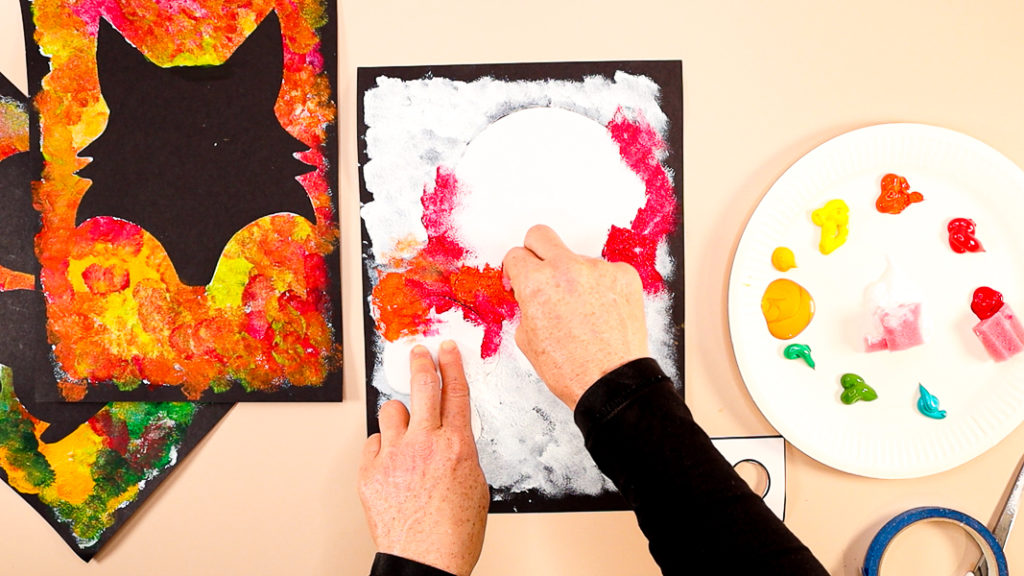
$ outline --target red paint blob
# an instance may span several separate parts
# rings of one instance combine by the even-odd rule
[[[971,308],[974,313],[980,320],[984,320],[994,315],[1002,308],[1004,303],[1002,294],[994,289],[983,286],[975,290],[971,304]]]
[[[876,208],[880,213],[899,214],[911,204],[921,202],[925,199],[920,192],[909,192],[910,186],[906,178],[891,173],[885,175],[881,181],[881,193],[876,202]]]
[[[123,456],[128,452],[130,437],[129,431],[125,422],[120,420],[115,422],[108,410],[102,410],[92,417],[88,422],[88,424],[94,433],[103,438],[104,446],[114,451]]]
[[[947,226],[947,230],[949,234],[949,243],[952,250],[957,253],[972,252],[972,253],[985,251],[982,245],[975,237],[976,226],[974,220],[963,218],[956,218],[951,220]]]
[[[130,276],[127,270],[115,264],[105,266],[98,263],[94,263],[85,268],[82,274],[83,281],[91,293],[99,295],[104,295],[122,291],[130,287]]]

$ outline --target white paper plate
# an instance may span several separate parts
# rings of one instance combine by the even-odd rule
[[[977,320],[969,308],[974,289],[985,284],[1003,293],[1007,304],[1024,314],[1024,172],[1001,154],[977,140],[946,129],[916,124],[885,124],[853,131],[828,141],[807,154],[782,175],[763,198],[746,227],[734,257],[729,286],[729,323],[736,360],[750,395],[769,422],[795,447],[822,463],[854,474],[882,478],[911,478],[940,472],[964,463],[998,443],[1024,420],[1024,353],[1002,363],[993,363],[971,330]],[[865,287],[882,276],[888,255],[922,296],[926,344],[900,352],[863,352]],[[817,303],[815,316],[807,330],[786,342],[771,336],[759,306],[765,287],[775,278],[789,278],[807,288]],[[826,257],[817,250],[820,229],[811,222],[811,212],[833,198],[842,198],[851,210],[848,242]],[[906,177],[912,189],[923,193],[925,200],[894,216],[875,210],[881,177],[890,172]],[[985,253],[956,254],[949,248],[946,224],[955,216],[974,219]],[[849,372],[860,374],[880,395],[875,402],[840,403],[840,376]],[[932,420],[917,412],[918,382],[939,398],[946,419]],[[771,267],[771,252],[779,245],[793,249],[798,267],[782,274]],[[817,367],[813,371],[800,360],[785,360],[781,352],[790,343],[810,344]]]

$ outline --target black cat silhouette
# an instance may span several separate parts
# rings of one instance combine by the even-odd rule
[[[135,223],[160,240],[183,283],[199,287],[209,283],[225,243],[242,227],[268,214],[291,212],[315,221],[310,199],[294,177],[311,169],[292,155],[307,148],[283,129],[274,114],[274,105],[282,84],[283,44],[279,19],[273,11],[223,65],[161,68],[151,63],[103,19],[97,35],[97,64],[102,94],[111,112],[104,133],[81,153],[93,159],[79,174],[93,181],[77,210],[76,225],[94,216],[112,216]]]

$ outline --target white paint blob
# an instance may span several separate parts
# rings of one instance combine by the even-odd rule
[[[460,238],[475,255],[467,264],[487,263],[498,267],[509,248],[521,245],[528,229],[535,224],[545,224],[553,228],[573,251],[598,258],[612,224],[628,228],[637,211],[645,202],[645,185],[638,175],[626,166],[607,128],[580,114],[553,108],[532,108],[508,115],[494,123],[471,141],[454,171],[463,192],[453,214],[453,222]]]

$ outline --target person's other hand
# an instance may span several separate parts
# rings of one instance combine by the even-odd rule
[[[462,576],[470,574],[481,553],[489,503],[489,492],[479,461],[472,431],[469,392],[460,354],[453,342],[445,341],[438,352],[441,383],[429,351],[421,345],[411,350],[411,414],[400,401],[392,400],[382,406],[378,415],[380,432],[369,437],[365,443],[359,474],[359,493],[372,537],[379,551],[419,562]]]
[[[531,228],[526,235],[523,246],[511,249],[504,258],[503,267],[521,309],[520,324],[515,334],[516,343],[554,394],[573,410],[582,393],[604,375],[629,361],[649,355],[641,279],[633,267],[624,263],[612,263],[579,255],[571,251],[551,228],[542,225]]]

